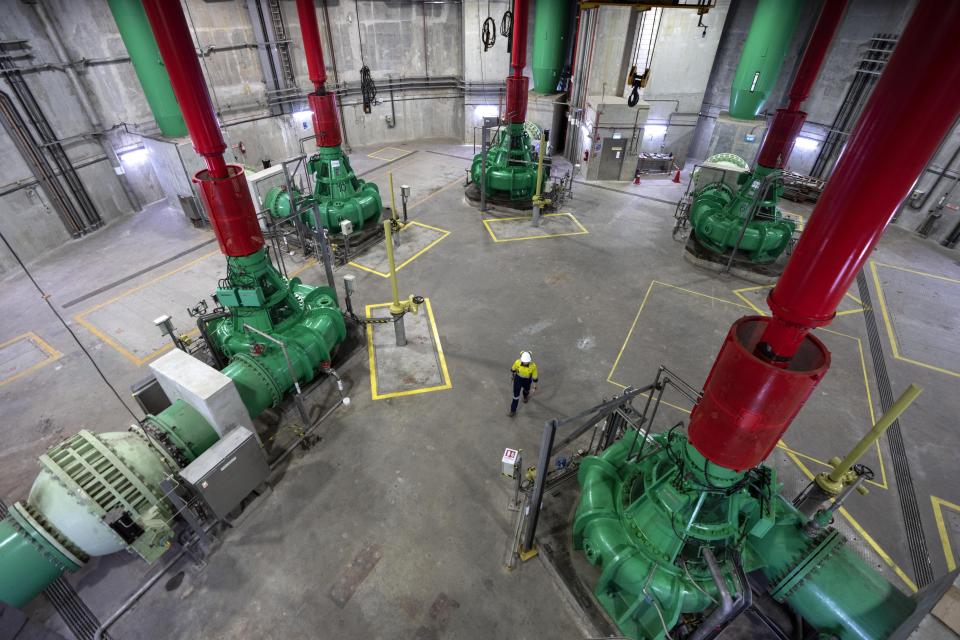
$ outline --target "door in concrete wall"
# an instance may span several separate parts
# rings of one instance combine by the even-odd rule
[[[601,141],[602,147],[600,153],[600,163],[597,178],[599,180],[619,180],[621,168],[626,151],[627,140],[623,138],[614,138],[605,138]]]

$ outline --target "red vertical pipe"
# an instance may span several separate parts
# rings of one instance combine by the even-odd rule
[[[525,122],[529,85],[529,79],[523,75],[523,70],[526,63],[526,50],[529,15],[529,0],[514,0],[513,11],[513,22],[511,62],[512,74],[506,78],[506,93],[505,116],[506,121],[511,124],[516,124]]]
[[[886,227],[938,145],[960,115],[960,67],[954,59],[956,36],[960,31],[960,3],[920,0],[869,100],[785,270],[768,301],[774,317],[738,321],[731,330],[705,384],[702,398],[693,411],[689,429],[690,441],[707,459],[731,469],[745,469],[757,465],[773,448],[829,365],[829,355],[810,331],[831,321],[839,303]]]
[[[205,158],[208,168],[197,173],[194,179],[199,185],[209,218],[223,253],[236,257],[249,255],[261,249],[264,243],[242,167],[226,164],[222,155],[226,147],[199,64],[193,42],[179,2],[171,2],[164,0],[143,0],[143,5],[159,48],[161,56],[170,76],[171,83],[196,151]]]
[[[960,3],[921,0],[872,94],[783,274],[768,299],[772,310],[782,323],[810,328],[827,324],[887,225],[937,147],[960,114],[960,66],[953,55],[960,26]],[[769,335],[767,342],[780,356],[790,356],[797,340]]]
[[[327,77],[326,74],[321,41],[313,0],[296,0],[296,5],[304,47],[309,76],[314,85],[315,91],[322,91]]]
[[[526,61],[527,38],[529,17],[529,0],[514,0],[513,17],[511,65],[513,69],[513,76],[522,76]]]
[[[834,36],[841,22],[848,0],[825,0],[813,32],[807,44],[799,67],[793,81],[789,95],[790,100],[787,109],[793,111],[798,110],[802,102],[807,98],[825,59]]]
[[[789,94],[790,101],[786,109],[778,109],[770,129],[764,139],[757,161],[760,166],[781,169],[791,154],[796,139],[806,118],[806,113],[800,110],[801,103],[807,98],[828,51],[833,38],[840,23],[848,0],[825,0],[813,32],[804,51],[799,68],[793,81]]]
[[[212,176],[220,178],[227,176],[226,165],[221,155],[226,148],[203,76],[198,64],[194,45],[182,11],[179,6],[172,7],[170,3],[157,0],[144,0],[143,4],[158,44],[163,61],[168,71],[173,89],[182,112],[196,151],[205,158]]]
[[[334,94],[326,91],[325,84],[327,78],[315,7],[313,0],[295,0],[303,39],[309,75],[314,85],[314,91],[306,96],[313,114],[312,118],[317,145],[323,147],[333,147],[341,145],[342,139],[339,120],[337,114]]]

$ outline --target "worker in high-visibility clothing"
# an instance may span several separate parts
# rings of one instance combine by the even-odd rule
[[[509,416],[514,417],[522,394],[524,404],[528,401],[532,382],[535,392],[538,386],[538,374],[537,365],[533,362],[531,353],[527,351],[523,351],[511,368],[513,383],[513,393]]]

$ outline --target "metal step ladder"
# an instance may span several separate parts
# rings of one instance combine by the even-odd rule
[[[280,62],[282,73],[288,88],[296,87],[296,80],[293,69],[291,59],[287,32],[279,0],[268,0],[270,16],[275,38],[277,42],[277,51]]]

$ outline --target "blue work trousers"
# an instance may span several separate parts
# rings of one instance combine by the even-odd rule
[[[531,378],[524,378],[518,375],[513,375],[513,396],[510,411],[514,412],[517,410],[522,390],[522,392],[525,399],[529,397],[531,382]]]

